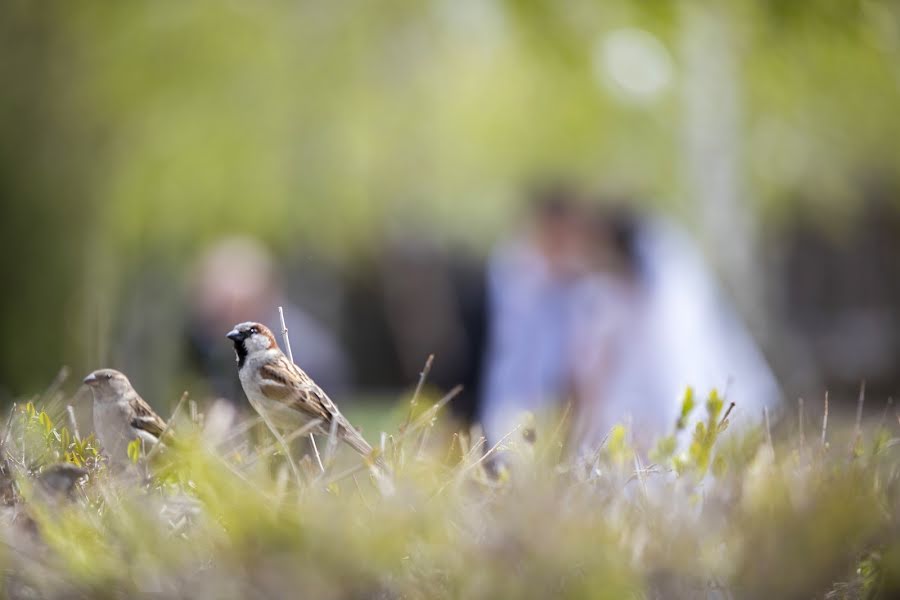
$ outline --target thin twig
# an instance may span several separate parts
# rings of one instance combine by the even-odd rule
[[[724,414],[718,423],[717,430],[721,431],[722,428],[731,413],[735,407],[736,403],[732,401],[729,405]]]
[[[855,427],[855,433],[853,443],[851,449],[851,455],[855,454],[856,449],[858,448],[861,440],[862,434],[861,424],[865,395],[866,381],[862,379],[858,400]]]
[[[283,307],[279,305],[278,309],[283,341],[285,348],[285,352],[290,362],[294,363],[289,337],[289,332],[285,321]],[[295,463],[288,447],[269,421],[267,417],[263,417],[272,432],[281,443],[286,456],[290,462],[299,486],[301,481],[300,474]],[[319,463],[320,469],[324,472],[318,453],[313,435],[309,435]]]
[[[764,405],[764,415],[766,431],[767,442],[773,457],[774,457],[774,447],[772,439],[768,407]]]
[[[804,415],[804,399],[800,396],[798,399],[799,425],[799,443],[802,451],[805,447],[805,438]]]
[[[356,475],[354,474],[352,478],[354,482],[359,495],[364,505],[370,511],[368,512],[373,512],[373,508],[368,502],[363,492]]]
[[[634,453],[635,475],[638,480],[642,490],[643,495],[642,499],[645,500],[648,496],[647,490],[646,483],[643,476],[644,470],[639,457],[639,453]]]
[[[434,358],[434,354],[430,354],[427,358],[424,366],[421,372],[415,389],[409,404],[409,409],[406,420],[399,430],[401,432],[405,431],[409,426],[412,419],[414,409],[417,404],[418,398],[423,387],[424,383],[430,372]]]
[[[154,446],[146,457],[147,462],[157,453],[162,445],[163,439],[170,428],[181,407],[188,398],[189,396],[188,391],[184,391],[180,399],[166,424],[158,438],[158,442]]]
[[[858,400],[856,419],[856,433],[859,434],[861,429],[861,425],[862,415],[865,397],[866,380],[863,380],[861,384]]]
[[[66,408],[67,413],[70,425],[72,429],[75,440],[80,443],[81,439],[75,415],[73,406],[69,403]]]
[[[889,409],[893,407],[893,398],[889,396],[886,403],[881,417],[879,421],[878,428],[879,431],[883,430],[885,425],[886,420]]]
[[[605,446],[612,432],[611,428],[604,436],[601,440],[597,447],[597,449],[591,462],[589,472],[590,476],[593,477],[593,474],[599,462],[603,452]]]
[[[433,426],[429,426],[424,428],[421,436],[420,437],[418,447],[416,451],[415,458],[418,461],[421,457],[423,452],[429,435],[433,428]]]
[[[824,399],[824,409],[822,429],[821,438],[821,445],[824,449],[826,446],[826,438],[827,428],[829,409],[829,394],[826,389]]]
[[[561,434],[563,428],[569,417],[572,407],[572,400],[566,403],[563,413],[554,431],[548,439],[548,443],[541,454],[542,458],[546,456],[557,442]],[[560,458],[564,449],[564,444],[560,444]]]
[[[458,435],[458,443],[460,448],[461,462],[464,460],[468,453],[469,447],[469,434],[461,431]]]
[[[282,336],[285,347],[285,352],[287,355],[289,360],[293,363],[293,359],[291,347],[289,339],[289,332],[285,321],[283,307],[278,305],[278,310],[279,314],[281,329]]]
[[[549,441],[551,446],[556,442],[560,435],[564,425],[567,421],[572,409],[572,401],[567,402],[563,413],[558,424],[553,433]]]
[[[471,459],[475,457],[475,456],[487,442],[487,440],[484,436],[480,436],[476,442],[469,448],[463,458],[463,462]]]
[[[325,473],[325,468],[318,450],[313,432],[309,434],[309,439],[311,443],[317,463],[319,467],[321,473]]]
[[[328,439],[326,445],[324,463],[330,467],[334,458],[338,444],[338,434],[337,436],[338,423],[338,419],[333,419],[330,426]]]
[[[458,433],[454,433],[452,437],[450,445],[448,449],[447,454],[445,458],[444,463],[449,463],[452,455],[452,451],[457,443],[459,435]]]

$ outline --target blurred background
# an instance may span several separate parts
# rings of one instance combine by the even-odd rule
[[[692,351],[739,329],[738,353],[771,374],[770,397],[821,399],[824,390],[852,404],[862,379],[877,399],[897,394],[900,370],[900,5],[889,0],[675,2],[446,0],[423,2],[42,2],[0,2],[0,282],[0,396],[6,401],[44,389],[65,364],[79,377],[100,365],[121,368],[151,403],[169,407],[186,386],[197,396],[241,398],[226,332],[234,322],[252,319],[277,324],[275,306],[285,304],[296,358],[340,403],[390,397],[413,385],[428,353],[437,354],[431,381],[438,386],[467,385],[455,409],[463,420],[484,414],[492,380],[529,372],[524,358],[503,372],[503,316],[520,315],[510,326],[543,340],[568,326],[575,332],[556,340],[567,349],[586,327],[561,323],[578,312],[563,299],[540,314],[507,310],[500,297],[527,298],[537,288],[504,268],[505,247],[535,245],[550,266],[562,252],[565,286],[599,272],[633,282],[649,272],[635,248],[644,224],[662,222],[682,240],[681,251],[657,250],[658,265],[685,256],[695,276],[677,277],[665,267],[682,304],[668,303],[666,322],[678,322],[686,309],[698,319],[713,296],[732,324],[695,337],[688,318],[666,352]],[[612,351],[596,347],[610,323],[599,323],[587,342],[569,363],[593,355],[599,374]],[[604,316],[638,304],[600,284],[577,301],[618,298]],[[611,320],[617,339],[634,337],[625,317]],[[561,375],[548,394],[567,395],[574,377]],[[527,335],[511,347],[532,347]]]

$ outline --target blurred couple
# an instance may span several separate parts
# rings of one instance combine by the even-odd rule
[[[616,423],[628,424],[635,444],[646,449],[656,438],[673,430],[686,386],[692,386],[702,399],[714,387],[735,403],[743,423],[757,422],[764,408],[779,401],[779,387],[759,349],[719,289],[701,255],[687,237],[672,224],[659,218],[639,217],[621,205],[592,201],[565,185],[552,185],[537,190],[532,196],[528,223],[522,232],[497,247],[487,266],[488,337],[480,417],[489,439],[497,441],[516,426],[524,411],[538,413],[570,400],[574,408],[573,444],[584,449],[595,448]]]

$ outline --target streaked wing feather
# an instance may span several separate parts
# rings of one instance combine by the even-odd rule
[[[371,455],[372,448],[359,432],[353,428],[326,393],[303,371],[288,360],[286,356],[281,356],[278,360],[260,367],[260,375],[264,382],[260,385],[261,391],[271,398],[284,401],[297,410],[314,418],[322,419],[324,424],[321,429],[329,430],[332,422],[337,421],[338,435],[355,450],[365,456]],[[381,465],[385,464],[381,457],[377,457],[375,462]]]
[[[284,358],[273,363],[265,365],[260,368],[260,374],[263,382],[260,386],[261,390],[271,398],[282,400],[297,410],[307,414],[314,418],[320,418],[328,424],[332,420],[334,411],[328,408],[333,406],[330,400],[323,401],[324,393],[301,371]]]
[[[264,384],[260,385],[260,391],[268,397],[275,400],[284,400],[294,395],[295,391],[290,388],[278,383],[274,383],[272,384]]]
[[[136,395],[130,400],[130,405],[134,413],[131,423],[132,427],[138,428],[147,432],[158,438],[160,437],[165,429],[166,424],[140,396]]]

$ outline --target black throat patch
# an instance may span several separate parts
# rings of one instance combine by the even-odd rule
[[[244,340],[234,340],[234,344],[236,356],[237,361],[239,369],[243,367],[248,354],[244,344]]]

